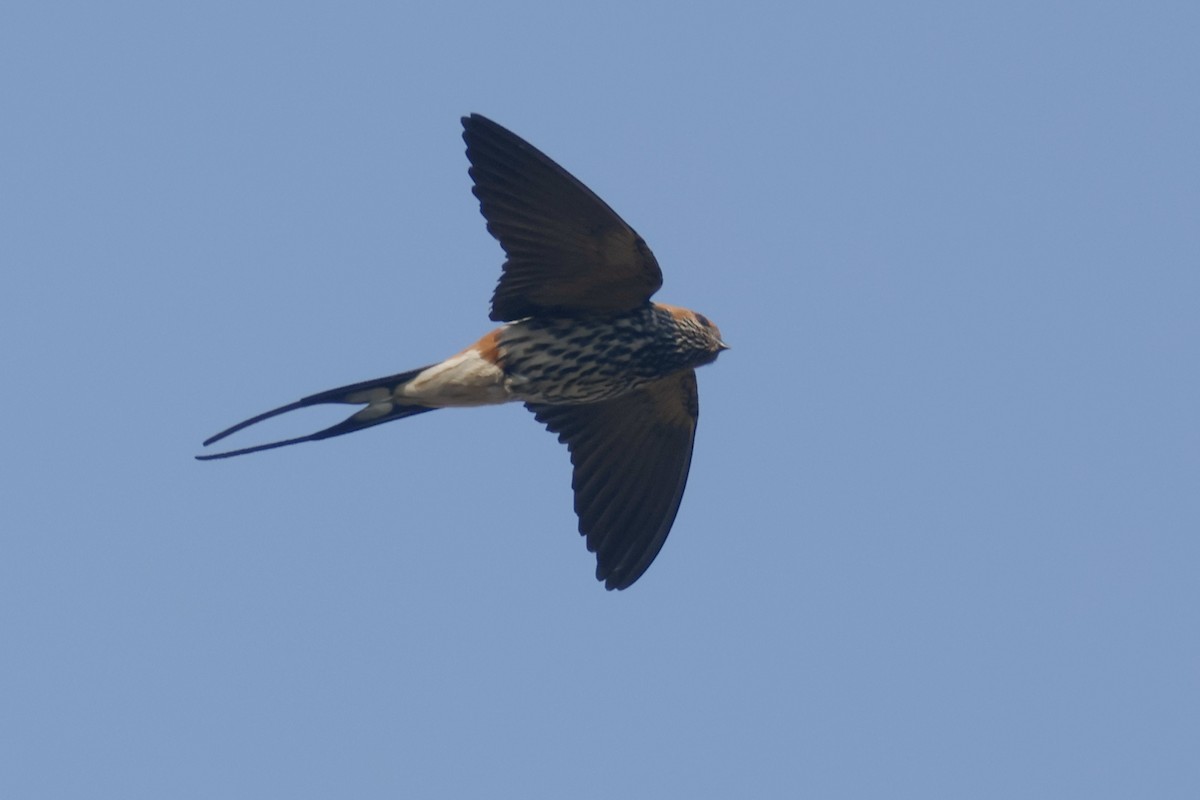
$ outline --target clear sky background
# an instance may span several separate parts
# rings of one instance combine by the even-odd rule
[[[649,797],[1200,798],[1200,11],[1194,3],[634,3],[275,4],[11,3],[0,19],[0,354],[4,427],[0,471],[0,796],[8,798]],[[629,592],[605,593],[574,526],[567,452],[519,406],[439,412],[342,438],[213,464],[193,461],[203,438],[240,419],[319,390],[430,363],[488,331],[487,304],[503,257],[471,197],[458,117],[475,110],[515,130],[585,181],[649,241],[666,274],[658,299],[698,309],[718,323],[733,349],[700,373],[701,417],[689,489],[662,556]],[[338,407],[283,418],[230,444],[311,431],[344,415]]]

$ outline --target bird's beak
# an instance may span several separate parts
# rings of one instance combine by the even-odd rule
[[[731,347],[722,341],[718,341],[718,352],[719,352],[731,349]]]

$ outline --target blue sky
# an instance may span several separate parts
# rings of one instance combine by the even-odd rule
[[[1200,797],[1200,313],[1200,11],[1186,3],[685,4],[610,3],[277,4],[29,3],[5,11],[0,29],[0,363],[5,377],[0,527],[0,796],[28,798],[395,797]],[[425,364],[457,351],[488,329],[487,304],[502,259],[470,193],[458,117],[475,110],[515,130],[585,181],[648,240],[666,274],[660,298],[710,315],[734,349],[700,372],[701,417],[690,483],[671,538],[649,573],[627,593],[604,592],[575,529],[566,451],[519,406],[434,413],[342,438],[216,463],[195,463],[201,439],[247,416],[316,391]],[[260,436],[305,434],[342,416],[327,408],[276,420]]]

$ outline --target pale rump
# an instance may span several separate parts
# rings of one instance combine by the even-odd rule
[[[397,402],[435,407],[468,407],[503,403],[515,399],[507,389],[504,371],[495,363],[485,358],[478,346],[472,347],[440,363],[427,368],[410,381],[396,388],[393,399]]]

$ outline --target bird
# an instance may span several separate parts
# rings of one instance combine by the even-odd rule
[[[309,435],[195,457],[205,462],[338,436],[438,409],[522,402],[567,447],[573,467],[572,485],[579,530],[596,559],[596,578],[610,590],[624,590],[640,578],[658,555],[675,521],[689,473],[699,409],[695,368],[713,362],[727,347],[717,326],[699,312],[650,301],[662,284],[661,266],[643,239],[589,188],[526,140],[476,112],[461,119],[471,181],[487,227],[506,255],[491,301],[490,319],[501,324],[463,350],[438,363],[313,394],[238,423],[203,441],[205,448],[263,420],[317,404],[347,404],[363,406],[344,421]]]

